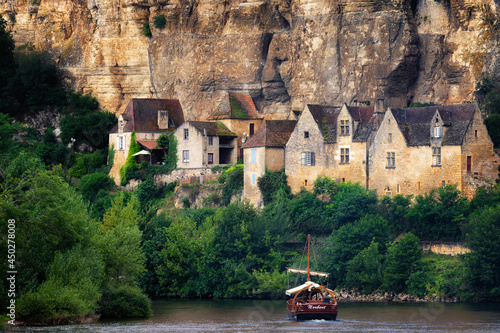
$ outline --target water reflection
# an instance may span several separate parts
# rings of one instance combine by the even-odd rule
[[[18,327],[8,331],[17,332],[180,332],[302,332],[319,330],[325,332],[500,332],[500,304],[445,304],[439,303],[417,304],[363,303],[339,303],[338,321],[312,321],[296,322],[288,319],[284,301],[226,301],[190,300],[163,300],[154,302],[154,317],[147,320],[111,321],[104,321],[88,325],[73,325],[45,328],[26,328]]]

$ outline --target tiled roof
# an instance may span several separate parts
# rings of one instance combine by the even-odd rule
[[[150,150],[156,149],[157,145],[157,142],[154,140],[138,140],[137,142],[142,146]]]
[[[127,122],[124,128],[123,132],[165,132],[169,129],[160,129],[158,126],[158,110],[167,110],[169,119],[173,121],[175,127],[179,127],[184,121],[184,114],[179,100],[173,99],[139,99],[135,98],[130,100],[122,116]],[[115,126],[110,133],[116,133],[118,130],[118,126]]]
[[[265,120],[262,124],[257,131],[248,141],[243,144],[242,148],[267,147],[284,147],[288,141],[291,135],[295,128],[297,121],[293,120]]]
[[[437,111],[444,123],[446,130],[442,139],[442,145],[461,145],[465,136],[468,127],[473,117],[477,107],[476,104],[463,104],[459,105],[432,106],[416,108],[407,108],[403,109],[397,108],[390,108],[409,146],[413,146],[430,145],[431,141],[431,122]]]
[[[341,110],[341,107],[337,107],[320,105],[315,105],[309,104],[307,106],[323,134],[325,143],[332,143],[336,142],[337,122],[337,118]]]
[[[348,111],[356,122],[358,122],[358,125],[352,139],[353,142],[366,142],[372,132],[373,128],[373,123],[375,119],[375,110],[374,106],[347,106]]]
[[[244,120],[257,119],[262,119],[262,117],[257,110],[252,98],[248,93],[238,92],[229,92],[227,98],[227,99],[222,102],[214,113],[207,118],[212,120],[227,119],[240,119]]]
[[[215,136],[229,136],[236,137],[237,135],[226,127],[222,122],[194,121],[189,121],[189,124],[194,127],[199,131],[202,133],[206,133],[206,135]]]

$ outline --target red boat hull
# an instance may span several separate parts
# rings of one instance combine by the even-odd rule
[[[309,303],[298,305],[292,305],[290,301],[287,304],[288,313],[290,318],[296,320],[336,320],[338,309],[335,304],[330,304],[317,302]]]

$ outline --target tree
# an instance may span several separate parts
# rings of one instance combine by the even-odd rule
[[[466,240],[466,246],[472,251],[465,255],[466,273],[468,281],[478,296],[500,299],[500,244],[498,240],[500,239],[500,203],[494,206],[486,208],[472,216],[467,224],[463,228]]]
[[[365,293],[369,293],[379,288],[382,284],[382,274],[381,255],[378,249],[378,243],[372,241],[370,245],[356,255],[353,259],[348,262],[346,278],[346,287],[353,288]]]
[[[99,227],[101,234],[99,241],[99,247],[105,264],[106,274],[111,284],[134,284],[144,271],[144,262],[145,258],[141,246],[141,239],[142,233],[138,227],[138,213],[139,205],[136,197],[132,196],[128,203],[125,202],[123,193],[115,197],[111,207],[105,214],[103,218],[103,222]]]
[[[384,277],[384,286],[387,290],[399,293],[407,290],[407,282],[412,274],[419,270],[423,253],[421,248],[419,246],[419,239],[411,233],[407,233],[404,237],[400,238],[397,243],[393,243],[388,247],[385,264]]]
[[[108,191],[114,186],[114,182],[112,178],[108,175],[103,173],[94,173],[92,174],[86,175],[81,178],[81,181],[78,187],[81,192],[84,199],[92,203],[96,198],[99,191],[103,190]]]
[[[412,195],[405,196],[403,195],[396,195],[394,196],[385,196],[380,200],[379,205],[379,210],[382,216],[388,221],[391,234],[395,237],[401,233],[407,231],[408,227],[406,217],[408,213],[411,208],[412,200]]]
[[[387,221],[379,215],[366,215],[358,221],[346,224],[338,229],[333,231],[331,236],[326,243],[322,251],[323,263],[322,268],[332,273],[333,281],[339,285],[344,285],[346,281],[346,277],[348,262],[364,249],[368,247],[373,241],[379,244],[384,244],[388,241],[389,233],[387,226]]]
[[[257,180],[257,183],[262,195],[263,199],[264,205],[267,205],[273,201],[276,197],[276,193],[281,189],[285,192],[287,196],[291,196],[291,191],[289,186],[288,186],[286,173],[285,173],[284,169],[280,171],[267,171],[262,177]]]

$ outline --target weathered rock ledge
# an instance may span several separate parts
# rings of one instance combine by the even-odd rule
[[[343,289],[337,293],[336,298],[338,302],[383,302],[406,303],[438,302],[447,303],[456,303],[461,301],[456,297],[441,297],[437,296],[433,297],[426,296],[424,297],[420,297],[415,295],[405,294],[398,294],[389,292],[381,293],[366,294],[362,294],[354,290],[349,290]]]

